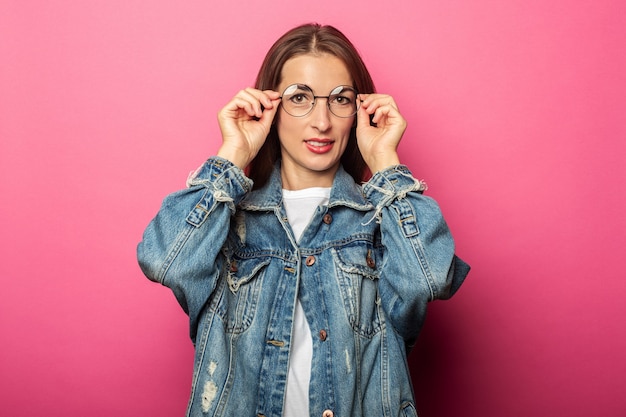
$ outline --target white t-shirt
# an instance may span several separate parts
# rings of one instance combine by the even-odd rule
[[[297,417],[309,415],[309,389],[312,355],[312,339],[311,332],[299,299],[297,299],[295,308],[289,366],[287,382],[285,404],[283,412],[283,417]],[[304,230],[308,225],[317,207],[328,204],[330,193],[330,188],[315,187],[299,190],[283,190],[283,200],[289,223],[293,231],[296,240],[298,242]]]

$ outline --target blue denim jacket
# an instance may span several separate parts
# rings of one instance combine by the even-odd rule
[[[448,298],[459,288],[470,267],[455,256],[452,237],[435,201],[421,194],[423,187],[402,164],[375,174],[371,180],[360,187],[341,167],[335,177],[328,206],[319,206],[299,242],[294,239],[282,203],[281,180],[278,166],[264,187],[251,192],[252,183],[241,170],[222,158],[212,157],[201,167],[190,188],[169,195],[145,232],[138,249],[139,264],[147,277],[170,288],[190,319],[190,331],[196,354],[188,416],[281,417],[287,377],[294,307],[299,296],[314,339],[310,386],[310,415],[320,417],[325,412],[336,417],[389,416],[416,416],[406,352],[417,336],[425,316],[427,301]]]

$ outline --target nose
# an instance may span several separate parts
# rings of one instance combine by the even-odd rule
[[[331,114],[327,104],[327,98],[321,97],[323,98],[317,98],[314,105],[310,116],[311,120],[312,126],[322,132],[327,131],[331,126]]]

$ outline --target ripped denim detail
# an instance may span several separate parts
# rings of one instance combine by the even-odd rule
[[[414,178],[410,171],[406,167],[399,165],[387,169],[374,176],[371,180],[363,186],[367,194],[378,193],[382,196],[376,205],[372,218],[362,225],[366,225],[375,220],[380,225],[383,208],[390,206],[394,201],[403,199],[411,192],[416,192],[421,194],[429,188],[425,181]],[[407,184],[396,188],[396,183],[400,181]],[[393,177],[398,175],[401,177],[394,179]]]

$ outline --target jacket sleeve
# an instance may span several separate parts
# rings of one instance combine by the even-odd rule
[[[379,286],[381,301],[395,329],[408,341],[416,339],[425,316],[427,302],[437,299],[446,299],[451,297],[461,285],[469,271],[470,267],[455,255],[454,241],[437,203],[432,199],[423,195],[425,184],[415,179],[405,165],[398,165],[376,173],[363,187],[366,197],[376,208],[376,220],[380,223],[382,243],[386,254],[382,268]]]
[[[228,235],[231,214],[234,214],[236,205],[252,187],[252,181],[246,177],[241,170],[225,159],[213,157],[203,164],[192,179],[188,181],[189,188],[171,194],[165,198],[157,215],[149,224],[137,249],[138,262],[143,272],[150,280],[161,283],[172,290],[181,306],[189,316],[193,340],[199,313],[215,288],[223,261],[218,257]]]

